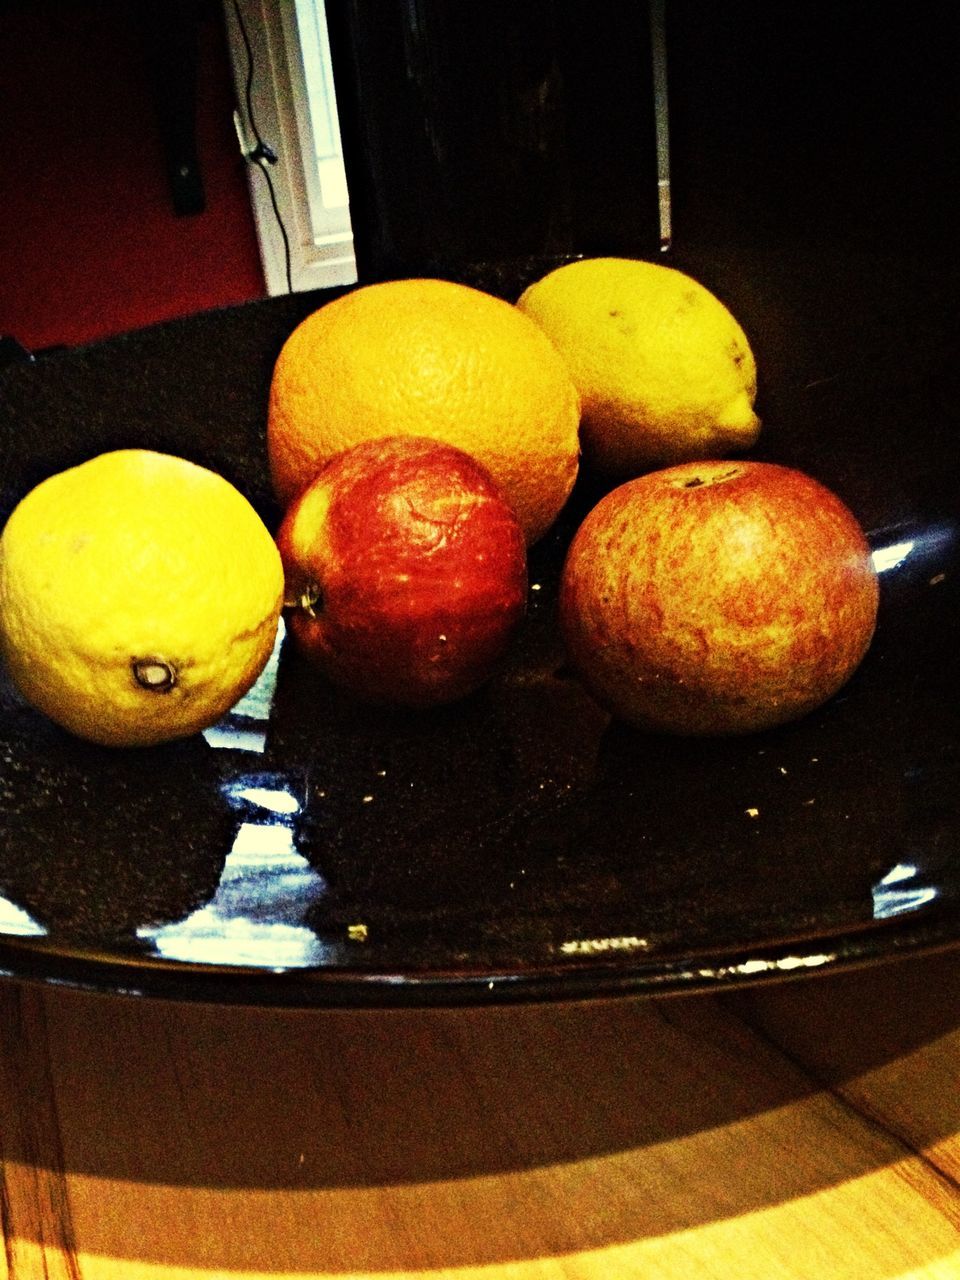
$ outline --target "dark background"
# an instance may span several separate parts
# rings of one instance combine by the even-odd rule
[[[461,5],[425,0],[411,6],[398,0],[331,0],[328,9],[362,269],[367,275],[531,253],[657,253],[656,182],[649,26],[644,6],[629,0],[537,0]],[[922,0],[897,22],[865,0],[771,3],[767,0],[666,0],[674,218],[677,243],[715,241],[749,247],[820,239],[932,247],[951,234],[957,211],[957,21],[941,6]]]
[[[328,0],[360,256],[366,273],[542,252],[657,252],[654,138],[647,15],[633,0],[491,0],[479,5],[436,0]],[[7,253],[0,296],[0,329],[32,348],[81,342],[178,315],[262,296],[264,290],[244,170],[231,123],[234,97],[220,5],[211,0],[131,5],[121,0],[6,0],[0,4],[0,96],[8,148],[0,201],[0,239]],[[895,20],[867,0],[770,4],[767,0],[667,0],[674,232],[678,249],[723,245],[743,255],[823,243],[857,252],[899,252],[949,272],[957,214],[958,23],[949,7],[921,0]],[[167,177],[156,84],[156,22],[176,12],[194,22],[197,30],[197,146],[206,204],[202,212],[178,217]]]

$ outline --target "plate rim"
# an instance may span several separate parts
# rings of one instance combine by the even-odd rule
[[[505,967],[485,970],[374,968],[319,966],[266,969],[252,966],[177,961],[148,955],[119,959],[93,948],[44,946],[44,939],[0,935],[0,980],[19,981],[104,995],[173,1000],[180,1003],[306,1009],[339,1008],[357,1009],[463,1007],[712,993],[846,972],[907,957],[943,951],[960,944],[960,903],[918,920],[866,922],[861,929],[722,951],[715,949],[666,957],[615,961],[533,965],[524,969]]]

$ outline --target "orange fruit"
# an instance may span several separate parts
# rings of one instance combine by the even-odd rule
[[[276,362],[269,399],[268,450],[273,485],[280,500],[287,505],[333,456],[365,440],[390,436],[427,436],[462,449],[486,468],[517,513],[529,544],[544,535],[570,495],[578,469],[579,396],[562,357],[539,327],[508,302],[473,288],[437,279],[406,279],[363,286],[330,302],[306,318],[287,339]]]

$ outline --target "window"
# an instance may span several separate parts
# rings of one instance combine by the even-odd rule
[[[268,292],[273,294],[353,283],[356,279],[350,218],[323,0],[225,0],[226,23],[239,104],[234,118],[240,147],[249,160],[251,197]]]

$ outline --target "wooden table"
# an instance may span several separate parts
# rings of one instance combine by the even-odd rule
[[[268,1011],[175,1004],[11,984],[0,987],[3,1277],[164,1280],[186,1277],[505,1277],[515,1280],[654,1278],[957,1280],[960,1267],[960,952],[946,952],[851,972],[708,996],[457,1010],[381,1011]]]

